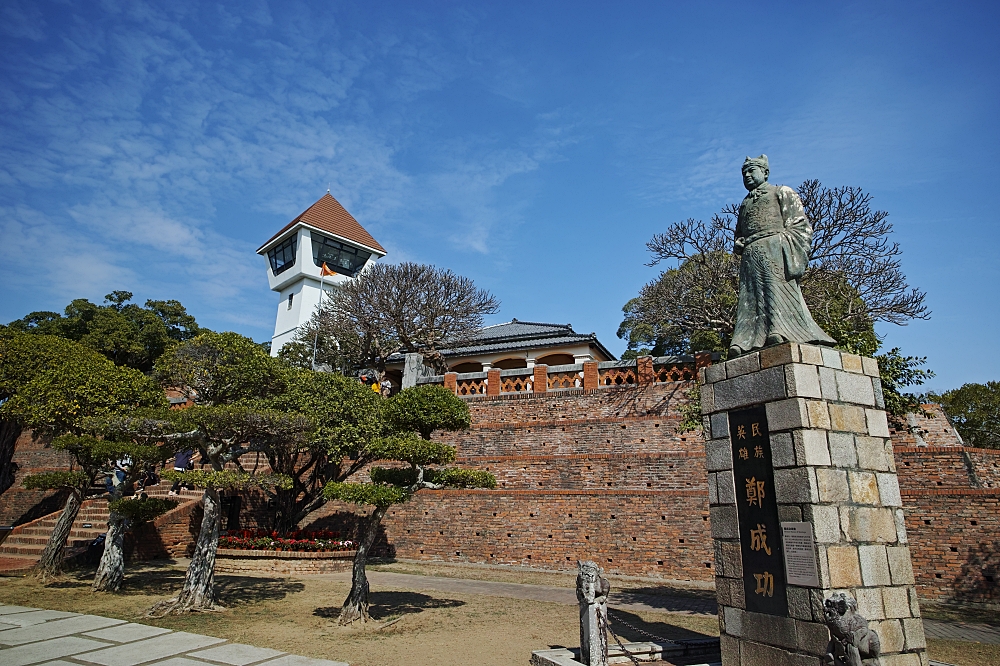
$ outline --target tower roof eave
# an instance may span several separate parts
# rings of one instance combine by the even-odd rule
[[[328,191],[318,200],[290,222],[258,248],[257,253],[262,255],[272,243],[300,224],[337,237],[354,244],[360,245],[382,256],[386,255],[386,250],[370,234]]]

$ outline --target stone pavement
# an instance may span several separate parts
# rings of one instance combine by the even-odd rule
[[[277,650],[230,643],[222,639],[97,616],[0,604],[0,663],[4,666],[135,666],[142,664],[152,666],[349,666],[345,663],[287,654]]]

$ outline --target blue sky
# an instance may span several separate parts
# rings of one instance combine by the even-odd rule
[[[794,185],[813,177],[828,185],[859,185],[873,194],[876,207],[890,212],[910,283],[928,292],[931,320],[881,328],[887,344],[930,359],[934,390],[999,378],[996,172],[1000,157],[998,8],[994,3],[497,3],[316,3],[52,2],[5,0],[0,12],[0,322],[126,288],[138,298],[179,298],[204,326],[269,339],[278,299],[267,287],[265,262],[254,249],[328,188],[389,251],[387,259],[434,263],[470,277],[502,299],[502,313],[495,318],[571,323],[620,353],[625,344],[615,337],[621,306],[658,273],[646,263],[645,241],[675,220],[705,217],[743,196],[739,167],[745,155],[769,154],[773,182]]]

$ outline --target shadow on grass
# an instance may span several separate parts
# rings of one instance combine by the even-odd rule
[[[465,605],[465,601],[436,598],[426,594],[411,592],[372,592],[369,596],[370,607],[369,612],[373,619],[379,620],[397,616],[419,613],[427,609],[453,608]],[[335,619],[339,617],[341,610],[340,606],[319,608],[314,611],[313,615],[324,618]]]
[[[227,607],[284,599],[288,595],[301,592],[306,588],[303,583],[280,578],[268,578],[225,575],[216,577],[216,592],[219,603]],[[120,594],[155,596],[172,595],[182,589],[187,571],[173,568],[167,565],[146,565],[127,570]],[[60,589],[90,589],[97,569],[79,568],[63,577],[45,584],[47,588]]]
[[[610,627],[621,639],[632,642],[656,641],[656,638],[671,640],[683,640],[712,639],[717,637],[702,633],[661,621],[647,622],[634,613],[613,608],[609,608],[609,621]],[[613,639],[609,637],[609,643],[614,644]],[[630,627],[623,623],[627,623],[633,627]]]
[[[669,612],[691,611],[700,613],[717,614],[717,607],[716,594],[714,590],[681,589],[663,586],[645,586],[612,591],[613,604],[643,603],[653,608]]]

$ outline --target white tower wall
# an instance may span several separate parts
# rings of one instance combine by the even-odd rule
[[[294,231],[297,241],[294,265],[275,277],[268,260],[267,269],[270,288],[282,296],[278,304],[275,327],[271,343],[271,355],[276,356],[282,347],[293,340],[299,327],[307,323],[320,304],[321,283],[328,294],[339,284],[353,278],[341,274],[329,275],[321,279],[321,268],[314,264],[310,233],[315,232],[354,247],[362,247],[357,243],[328,232],[314,229],[301,223]],[[362,248],[373,253],[361,270],[365,270],[381,256],[370,248]],[[290,236],[286,235],[268,244],[268,248],[275,246]],[[266,250],[261,252],[266,258]]]

